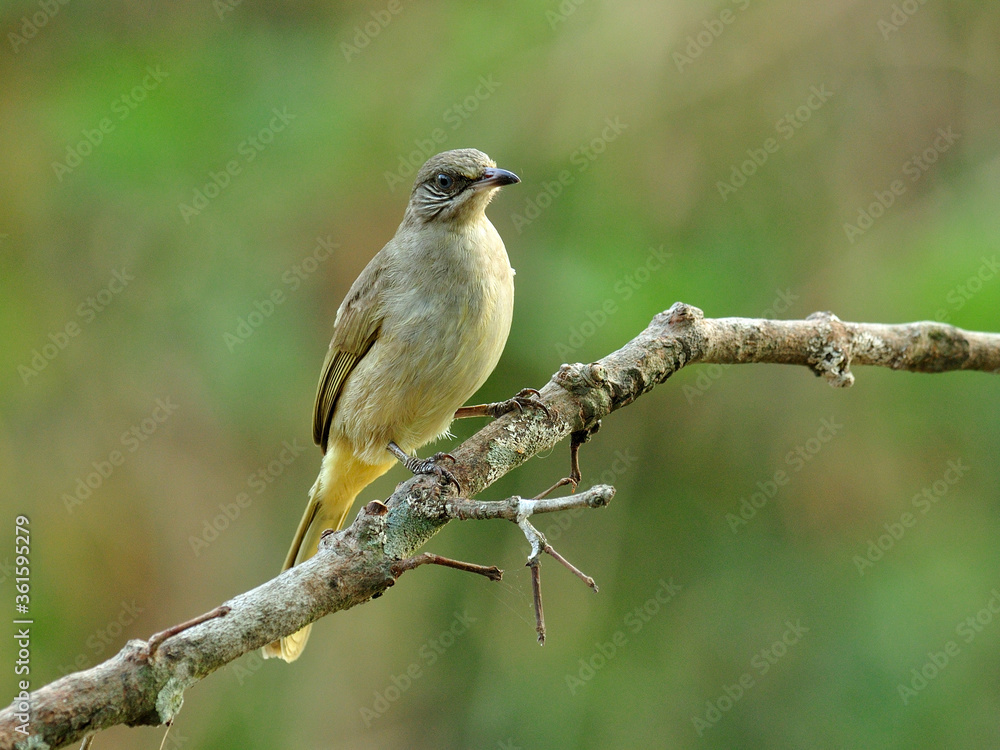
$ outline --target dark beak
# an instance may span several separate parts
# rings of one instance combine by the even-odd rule
[[[510,171],[498,168],[486,168],[483,173],[483,177],[473,182],[472,187],[477,190],[492,188],[496,188],[520,182],[520,178]]]

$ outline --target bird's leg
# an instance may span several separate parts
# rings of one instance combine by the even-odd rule
[[[439,452],[426,459],[408,455],[394,442],[390,441],[387,448],[404,466],[414,474],[423,474],[436,476],[448,483],[452,483],[460,494],[461,486],[452,473],[438,463],[444,459],[448,459],[454,462],[455,458],[451,454]]]
[[[533,499],[541,499],[546,497],[559,487],[572,484],[572,491],[575,492],[578,485],[582,478],[579,462],[579,451],[581,446],[590,440],[591,436],[600,429],[601,423],[599,419],[591,428],[574,432],[571,435],[570,449],[571,453],[571,471],[569,476],[565,477],[537,496]]]
[[[515,409],[522,413],[525,407],[540,408],[547,416],[551,416],[551,412],[539,399],[540,394],[538,390],[530,388],[524,388],[513,397],[504,401],[485,404],[461,407],[455,412],[454,419],[474,417],[489,417],[496,418],[515,410]]]

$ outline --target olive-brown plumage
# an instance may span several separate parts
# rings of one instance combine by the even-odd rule
[[[484,212],[496,190],[519,179],[473,148],[443,152],[429,159],[418,172],[405,215],[394,237],[377,253],[355,281],[337,312],[334,333],[321,373],[314,407],[313,434],[324,453],[321,470],[285,561],[284,570],[314,555],[323,529],[341,527],[358,492],[392,467],[395,459],[387,450],[391,442],[410,455],[431,440],[446,434],[457,410],[476,392],[496,366],[508,337],[513,307],[513,272],[502,240]],[[293,661],[304,647],[310,627],[265,647],[263,655]]]

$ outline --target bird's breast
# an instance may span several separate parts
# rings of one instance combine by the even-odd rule
[[[429,378],[442,377],[447,373],[452,384],[450,397],[460,405],[477,390],[497,364],[509,333],[513,308],[513,274],[504,245],[492,225],[485,220],[448,239],[453,246],[432,261],[435,272],[424,277],[419,287],[412,290],[413,298],[406,306],[411,312],[411,323],[398,332],[406,348],[423,354],[422,368]]]
[[[411,452],[447,431],[455,411],[472,397],[497,365],[509,334],[513,308],[513,274],[504,245],[491,223],[485,222],[462,231],[421,237],[421,259],[393,283],[394,291],[386,306],[378,339],[346,384],[339,409],[348,423],[343,426],[374,454],[390,439]]]

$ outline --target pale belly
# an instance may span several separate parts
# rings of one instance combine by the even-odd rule
[[[389,322],[372,348],[347,379],[337,405],[331,434],[348,442],[359,457],[371,464],[386,461],[386,447],[391,440],[411,454],[425,444],[447,432],[455,411],[469,400],[490,375],[500,358],[509,332],[513,303],[513,281],[509,278],[482,293],[461,296],[447,303],[437,300],[421,313],[403,321]]]

